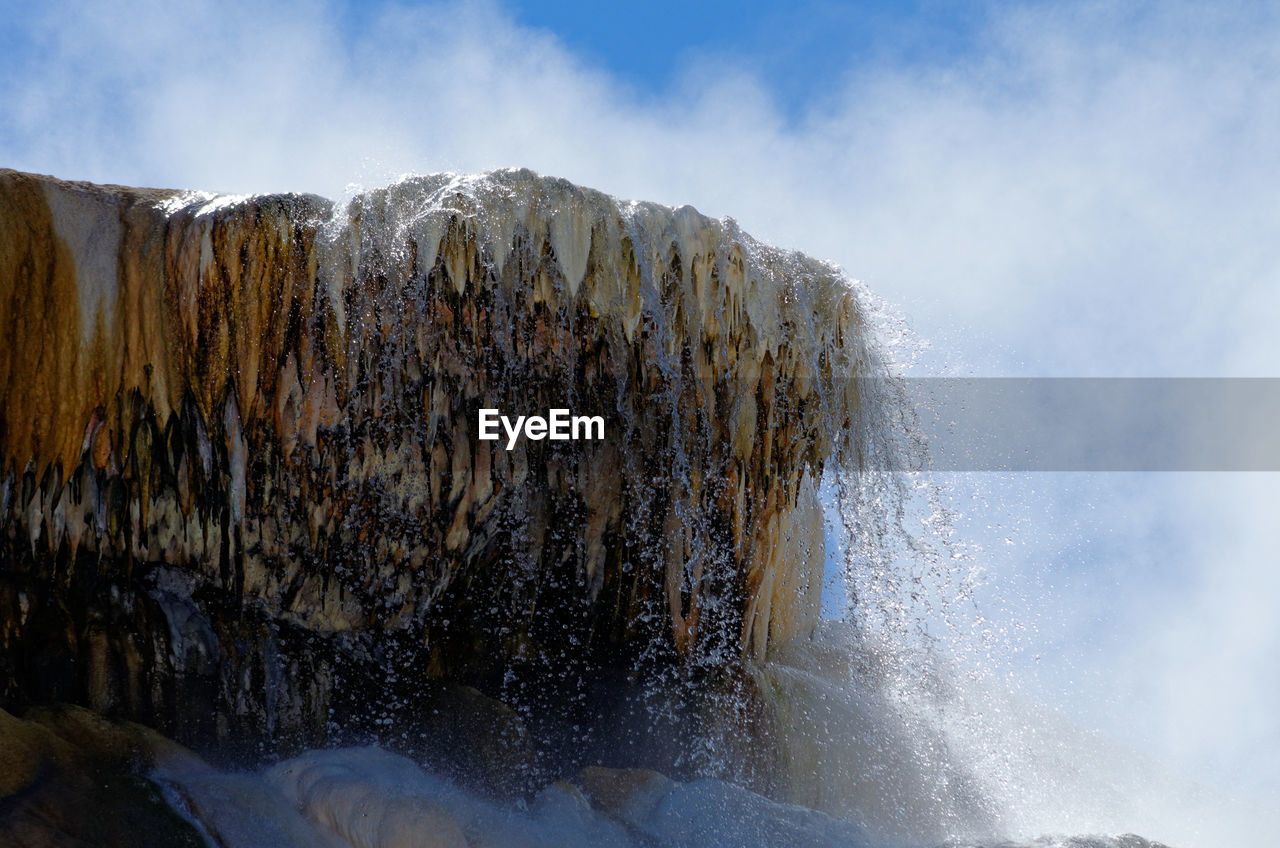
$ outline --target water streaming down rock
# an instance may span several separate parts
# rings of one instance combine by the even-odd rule
[[[899,449],[898,408],[856,290],[830,265],[758,244],[734,225],[682,209],[626,202],[525,171],[409,178],[338,205],[307,195],[236,197],[79,184],[1,170],[0,177],[0,423],[0,707],[27,714],[23,734],[47,735],[35,703],[66,700],[159,729],[216,763],[131,729],[129,754],[106,757],[112,775],[143,767],[209,843],[225,846],[438,844],[585,845],[914,844],[994,831],[999,817],[973,775],[953,758],[939,729],[894,700],[882,644],[819,621],[825,526],[817,486],[825,474],[841,483],[848,526],[872,581],[889,572],[881,546],[901,519],[902,490],[858,472]],[[481,407],[522,415],[560,408],[605,419],[604,440],[492,442],[477,438]]]
[[[679,771],[711,766],[715,744],[742,736],[703,715],[752,700],[742,662],[813,628],[818,618],[823,529],[815,482],[829,462],[855,463],[874,438],[854,376],[878,368],[853,291],[830,266],[757,244],[728,221],[709,220],[692,209],[630,203],[520,170],[476,178],[418,177],[357,196],[347,207],[303,195],[238,198],[78,184],[11,172],[0,174],[0,329],[11,341],[0,353],[0,513],[3,517],[4,702],[61,699],[148,721],[214,755],[303,747],[486,703],[535,781],[606,750]],[[477,411],[486,406],[521,415],[559,407],[606,420],[603,441],[521,442],[512,450],[477,438]],[[616,736],[640,714],[665,717],[669,733]],[[769,733],[764,716],[738,708],[754,737]],[[773,779],[764,760],[743,768],[763,786]]]

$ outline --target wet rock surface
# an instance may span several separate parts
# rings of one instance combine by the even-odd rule
[[[858,811],[951,834],[950,810],[985,812],[965,773],[899,762],[904,733],[871,732],[882,705],[847,695],[849,674],[799,685],[777,665],[792,645],[813,645],[820,606],[824,521],[816,490],[826,468],[858,469],[885,447],[875,392],[884,375],[853,289],[833,267],[755,243],[730,221],[611,197],[527,172],[414,178],[357,196],[344,208],[312,196],[233,197],[83,184],[0,170],[0,493],[0,709],[0,843],[17,845],[456,846],[869,845]],[[515,416],[563,408],[605,421],[605,439],[482,441],[477,413],[490,407]],[[1036,848],[1160,848],[1135,836],[1041,839]],[[849,794],[845,776],[861,782],[852,811],[828,789]],[[847,742],[842,760],[821,750],[835,733]],[[867,764],[877,755],[896,775],[888,781]],[[886,513],[857,516],[873,535]]]
[[[146,774],[154,760],[152,741],[157,737],[143,728],[113,723],[80,708],[62,706],[32,711],[22,719],[0,710],[0,844],[17,848],[62,848],[66,846],[201,848],[206,844],[197,830],[170,807],[161,790]]]
[[[757,710],[725,711],[717,699],[750,699],[742,664],[813,628],[818,616],[823,526],[815,488],[824,467],[870,449],[855,376],[874,365],[857,299],[834,268],[757,244],[731,223],[650,204],[630,203],[527,172],[417,178],[357,196],[347,208],[300,194],[243,198],[83,184],[0,170],[0,334],[11,341],[0,348],[0,706],[65,700],[149,723],[225,765],[327,744],[470,738],[467,753],[444,763],[460,780],[511,796],[616,753],[627,721],[643,710],[659,734],[622,743],[630,762],[688,775],[715,768],[702,716],[736,715],[712,728],[726,744],[767,728]],[[603,441],[522,441],[512,450],[477,437],[477,410],[492,407],[514,415],[564,408],[605,419]],[[766,786],[770,764],[758,762],[746,777]]]

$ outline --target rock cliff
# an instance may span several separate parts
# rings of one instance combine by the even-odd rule
[[[247,756],[383,731],[467,737],[457,715],[480,716],[528,775],[551,774],[611,751],[620,765],[690,763],[689,749],[767,732],[767,716],[721,703],[751,704],[749,677],[734,670],[816,625],[824,551],[818,483],[826,464],[856,466],[868,429],[855,378],[877,368],[854,293],[829,265],[760,245],[732,224],[682,209],[627,202],[525,171],[411,178],[338,204],[308,195],[237,197],[83,184],[0,170],[0,707],[59,699],[146,722],[214,756]],[[480,441],[476,425],[481,407],[528,415],[559,407],[605,419],[604,440]],[[488,728],[459,768],[491,777]],[[617,735],[642,711],[653,734]]]

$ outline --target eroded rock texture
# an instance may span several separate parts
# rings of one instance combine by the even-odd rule
[[[819,607],[823,525],[816,490],[825,463],[856,463],[865,427],[854,376],[874,367],[854,294],[829,266],[760,246],[727,221],[708,220],[692,209],[629,203],[527,172],[415,178],[358,196],[344,209],[314,196],[227,197],[81,184],[0,170],[0,700],[9,705],[58,698],[145,720],[208,752],[264,751],[412,721],[439,737],[428,717],[472,695],[511,706],[513,739],[526,732],[581,761],[604,749],[669,767],[693,741],[683,727],[724,698],[750,703],[736,665],[814,627]],[[606,419],[603,441],[522,441],[513,449],[476,437],[480,407],[521,415],[558,407]],[[675,728],[663,745],[600,731],[609,716],[624,725],[640,711]],[[647,688],[645,680],[698,681],[701,705]],[[731,721],[762,724],[748,708]]]
[[[0,709],[0,844],[17,848],[57,848],[91,846],[106,848],[201,848],[206,844],[195,828],[171,808],[158,785],[139,773],[155,766],[159,757],[171,751],[180,756],[180,748],[149,730],[126,723],[113,723],[81,708],[61,707],[33,709],[25,719],[19,719]]]

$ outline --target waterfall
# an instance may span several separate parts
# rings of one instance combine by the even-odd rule
[[[731,220],[617,198],[525,171],[410,177],[337,203],[309,195],[247,196],[96,186],[0,170],[0,425],[0,707],[27,764],[57,755],[58,788],[23,802],[77,834],[77,767],[142,782],[148,815],[182,814],[191,844],[379,846],[408,845],[917,845],[1002,836],[1010,808],[975,742],[947,721],[959,685],[918,627],[923,581],[964,582],[947,549],[947,516],[936,490],[909,473],[921,450],[908,401],[873,337],[874,299],[831,265],[756,242]],[[827,560],[837,559],[850,595],[846,622],[820,620]],[[600,424],[590,438],[555,429],[562,415]],[[34,785],[35,766],[0,787],[17,793]],[[925,532],[908,528],[923,504]]]

